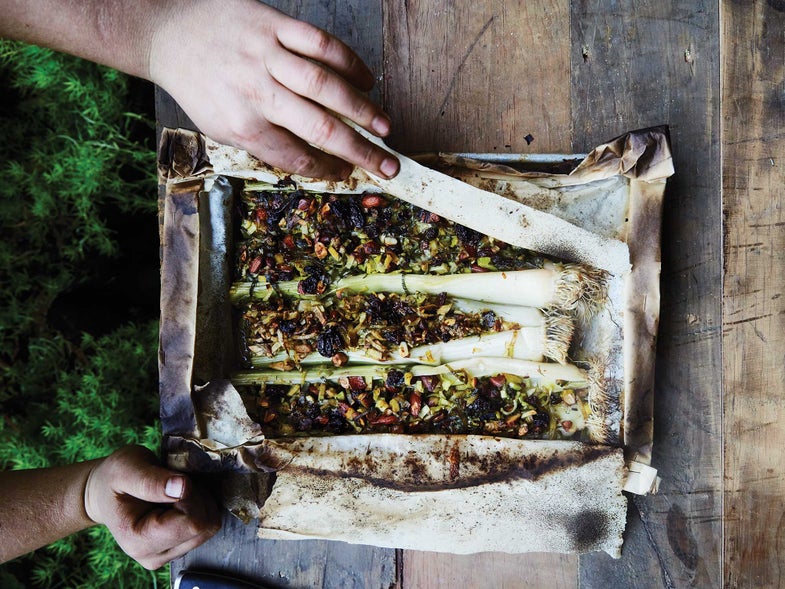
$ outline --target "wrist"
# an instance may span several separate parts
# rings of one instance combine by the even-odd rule
[[[150,47],[156,30],[164,20],[169,8],[170,1],[159,2],[152,0],[136,0],[132,3],[121,0],[95,0],[90,12],[94,15],[91,21],[94,35],[93,43],[79,41],[78,51],[72,52],[89,60],[104,64],[134,76],[149,79]]]
[[[103,518],[100,513],[100,496],[102,491],[100,478],[100,467],[107,458],[102,458],[85,463],[90,465],[86,473],[82,487],[82,499],[81,504],[84,516],[90,521],[88,525],[103,524]]]
[[[203,64],[197,63],[191,68],[184,67],[181,62],[187,61],[198,51],[192,51],[195,44],[211,43],[207,38],[211,28],[221,29],[221,25],[217,22],[221,16],[236,9],[237,2],[228,0],[201,0],[197,2],[186,0],[168,0],[155,3],[155,16],[150,23],[144,77],[171,93],[175,84],[182,84],[183,71],[198,70]],[[213,52],[219,51],[219,47],[211,46],[209,50]],[[241,12],[236,17],[243,18],[247,16]]]
[[[182,54],[185,50],[185,36],[194,34],[187,30],[185,23],[186,15],[199,3],[183,2],[179,0],[169,0],[156,4],[156,14],[150,25],[144,65],[145,73],[142,77],[166,89],[167,57],[175,48],[179,49],[179,59],[188,59]]]

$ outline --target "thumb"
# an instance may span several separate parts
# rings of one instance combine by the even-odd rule
[[[114,481],[115,491],[150,503],[173,503],[187,497],[190,491],[190,482],[186,476],[158,465],[154,455],[141,447],[138,452],[133,446],[125,457],[124,463],[118,470],[119,472]]]

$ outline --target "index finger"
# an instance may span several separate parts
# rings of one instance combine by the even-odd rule
[[[342,121],[311,102],[295,94],[279,95],[277,99],[286,101],[286,108],[271,108],[267,119],[274,124],[287,129],[311,144],[324,149],[329,153],[371,172],[389,179],[398,173],[400,166],[398,160],[385,149],[363,137]]]
[[[201,535],[213,535],[221,526],[220,517],[216,519],[210,516],[205,517],[204,514],[191,514],[175,508],[162,508],[149,511],[146,515],[136,522],[135,527],[148,549],[155,552],[161,552]]]
[[[365,95],[349,84],[341,77],[321,66],[287,51],[280,51],[275,57],[267,62],[267,71],[278,82],[295,93],[325,107],[330,110],[353,121],[380,136],[386,135],[389,131],[390,121],[386,114]]]
[[[280,43],[286,48],[293,52],[320,62],[334,70],[357,88],[366,91],[371,89],[375,82],[373,74],[367,66],[355,52],[339,39],[317,27],[304,22],[291,19],[277,30],[277,36]]]
[[[155,569],[206,541],[216,533],[220,526],[212,525],[206,525],[179,511],[171,508],[152,512],[137,525],[139,538],[122,539],[121,546],[126,552],[148,569]]]
[[[140,564],[151,570],[159,568],[169,562],[184,555],[209,540],[216,532],[208,531],[197,535],[192,538],[187,540],[180,544],[143,558],[139,560]]]

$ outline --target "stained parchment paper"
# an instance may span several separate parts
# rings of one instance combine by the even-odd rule
[[[631,271],[609,277],[609,302],[598,316],[579,326],[571,356],[599,364],[607,396],[604,416],[614,434],[600,447],[573,442],[522,441],[480,436],[437,436],[377,435],[267,440],[260,426],[249,418],[242,399],[226,379],[234,366],[228,287],[232,240],[230,219],[237,178],[277,181],[285,175],[238,150],[222,146],[190,132],[166,130],[163,135],[158,174],[167,185],[162,241],[161,407],[167,457],[171,466],[197,472],[226,472],[226,502],[239,516],[259,518],[260,536],[270,538],[323,538],[378,545],[462,553],[486,551],[605,551],[618,557],[627,506],[621,490],[630,474],[623,461],[647,466],[651,456],[654,355],[659,307],[659,253],[661,206],[666,176],[672,174],[666,128],[630,133],[597,148],[569,174],[527,170],[525,165],[502,165],[472,157],[443,155],[425,158],[429,165],[476,186],[519,201],[608,239],[624,241],[629,248]],[[359,172],[343,184],[293,177],[304,188],[335,192],[380,191],[371,178]],[[639,492],[649,489],[638,480]]]

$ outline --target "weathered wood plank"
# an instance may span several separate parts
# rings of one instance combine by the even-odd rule
[[[785,583],[785,432],[782,393],[785,382],[785,297],[785,172],[785,2],[779,0],[736,2],[722,1],[722,31],[723,203],[725,214],[725,267],[723,323],[725,502],[725,582],[727,587],[782,587]]]
[[[482,1],[467,3],[402,3],[396,0],[384,1],[385,60],[383,105],[393,119],[393,134],[389,143],[404,152],[439,151],[464,151],[498,153],[567,152],[570,147],[569,76],[569,0],[505,0],[501,2]],[[573,555],[543,554],[515,555],[493,553],[465,556],[403,551],[401,578],[403,587],[494,587],[549,586],[555,589],[577,587],[577,557]],[[529,146],[524,138],[529,133],[535,138]]]
[[[673,0],[658,2],[572,0],[572,95],[574,151],[585,150],[621,132],[664,122],[671,126],[676,172],[666,192],[663,237],[662,303],[656,375],[654,464],[663,478],[660,495],[636,500],[637,512],[629,523],[622,560],[611,564],[602,555],[581,558],[581,587],[687,586],[718,587],[722,585],[722,483],[720,337],[721,307],[721,229],[718,88],[719,84],[718,7],[713,1],[684,3]]]
[[[401,574],[402,585],[405,589],[448,587],[492,587],[496,589],[519,589],[523,587],[578,588],[577,570],[577,560],[574,556],[547,554],[512,555],[499,553],[485,553],[474,555],[446,555],[427,552],[405,551]]]
[[[266,582],[275,587],[388,588],[396,584],[396,550],[365,546],[355,546],[336,542],[314,541],[281,542],[256,539],[254,523],[246,527],[234,518],[226,516],[222,531],[207,543],[172,563],[172,579],[181,570],[188,568],[221,572],[258,582]],[[336,35],[356,50],[374,72],[381,73],[382,39],[382,13],[380,0],[344,0],[340,2],[301,2],[297,0],[265,1],[293,17],[310,22]],[[157,119],[160,125],[193,127],[193,124],[168,95],[159,89],[156,94]],[[378,85],[371,95],[378,101],[380,97]]]
[[[160,130],[162,126],[173,128],[182,128],[196,130],[196,126],[168,93],[157,85],[155,88],[155,105],[157,128],[157,134],[160,139]]]
[[[470,151],[496,153],[542,153],[567,149],[570,134],[569,55],[569,0],[512,0],[465,2],[402,2],[398,0],[384,0],[385,38],[384,105],[393,120],[392,145],[401,151]],[[529,134],[535,139],[529,146],[525,138]]]
[[[225,516],[222,530],[208,542],[172,563],[172,579],[176,577],[180,570],[194,570],[215,572],[275,587],[321,587],[335,589],[353,588],[358,589],[388,589],[396,584],[396,565],[394,551],[366,546],[324,541],[273,541],[257,539],[255,522],[247,526],[230,516]]]
[[[369,94],[372,100],[381,102],[381,85],[378,81],[382,78],[382,57],[383,53],[382,32],[382,0],[343,0],[335,2],[312,2],[300,0],[265,0],[265,4],[272,6],[293,17],[310,23],[335,35],[353,49],[363,60],[377,77],[377,85]]]

